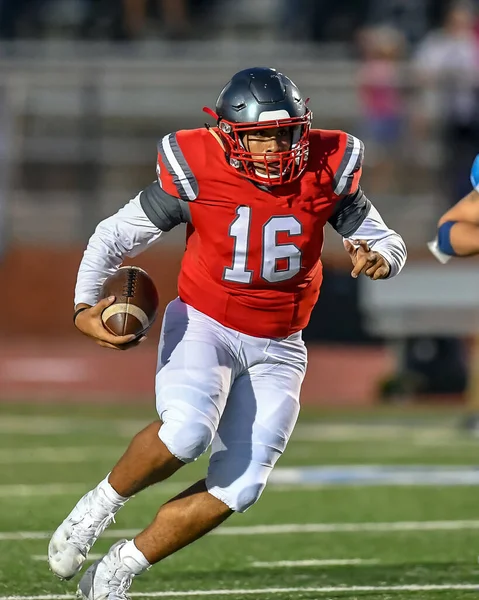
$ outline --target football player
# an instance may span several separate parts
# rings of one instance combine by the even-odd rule
[[[137,255],[178,224],[187,223],[187,242],[178,282],[179,295],[166,308],[160,340],[156,378],[156,402],[159,419],[137,434],[120,460],[100,484],[81,499],[53,535],[48,549],[51,571],[68,580],[80,570],[93,544],[132,495],[165,479],[212,447],[207,476],[161,507],[154,521],[133,540],[119,541],[85,573],[79,584],[80,596],[89,600],[125,598],[133,577],[218,526],[234,512],[244,512],[258,500],[276,462],[285,449],[298,416],[300,390],[308,361],[301,333],[318,298],[322,277],[323,229],[328,222],[339,232],[352,259],[354,278],[362,274],[376,281],[398,275],[407,257],[403,239],[388,227],[359,185],[364,149],[360,140],[342,131],[311,130],[312,114],[296,85],[286,76],[271,68],[252,68],[236,73],[220,94],[214,111],[206,111],[216,120],[215,126],[175,132],[163,137],[158,146],[156,179],[115,215],[100,223],[88,244],[80,266],[76,288],[74,321],[78,329],[101,345],[121,349],[136,342],[130,337],[111,336],[102,325],[101,312],[113,299],[97,301],[102,282],[120,266],[124,257]]]
[[[464,257],[479,254],[479,155],[477,155],[472,165],[470,177],[473,190],[445,213],[439,220],[436,239],[429,243],[428,247],[437,259],[445,265],[453,256]]]

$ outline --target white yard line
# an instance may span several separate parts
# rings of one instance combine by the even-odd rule
[[[274,489],[274,485],[298,486],[298,490],[304,486],[317,485],[327,486],[336,485],[346,485],[379,486],[383,485],[398,486],[420,486],[433,485],[437,486],[460,485],[479,485],[479,470],[473,466],[413,465],[390,465],[372,464],[366,465],[354,464],[352,465],[289,467],[283,467],[275,470],[270,477],[270,489]]]
[[[119,457],[125,450],[125,446],[63,446],[41,447],[34,446],[19,448],[0,448],[0,464],[9,464],[64,463],[80,463],[90,461],[113,460]],[[457,452],[463,452],[465,443],[459,441],[440,441],[432,443],[422,440],[413,441],[408,439],[406,446],[404,442],[400,447],[391,444],[380,449],[381,458],[399,456],[404,457],[417,455],[417,446],[421,446],[423,449],[433,451],[448,446],[448,452],[457,445]],[[311,442],[299,442],[288,447],[288,458],[307,458],[311,456]],[[361,448],[361,459],[377,459],[378,455],[377,442]],[[479,441],[474,440],[475,444],[479,447]],[[327,442],[332,440],[322,440]]]
[[[84,494],[87,490],[85,485],[74,483],[72,484],[40,484],[36,485],[24,484],[8,484],[0,485],[0,498],[43,496],[52,496],[74,494]]]
[[[255,568],[272,568],[270,569],[288,567],[292,568],[299,567],[314,567],[341,566],[370,565],[377,564],[380,562],[375,559],[326,559],[322,560],[318,559],[308,559],[310,560],[287,561],[287,560],[272,562],[264,562],[258,561],[251,563],[251,566]],[[31,555],[32,560],[44,562],[48,561],[48,556],[45,554],[37,554],[35,555]],[[89,553],[87,561],[94,561],[102,558],[104,554]]]
[[[434,440],[450,439],[458,436],[457,432],[453,427],[437,426],[416,426],[408,424],[400,424],[351,423],[347,424],[325,423],[298,424],[295,429],[291,441],[358,441],[363,440],[368,442],[381,440],[392,441],[399,441],[423,438]]]
[[[339,566],[368,565],[378,564],[380,562],[375,559],[357,559],[314,559],[291,561],[286,560],[269,562],[258,561],[251,563],[251,566],[257,568],[285,568],[316,567]]]
[[[75,483],[67,484],[53,483],[51,484],[0,484],[0,498],[30,497],[72,495],[82,495],[88,491],[89,487],[85,484]],[[269,487],[269,491],[279,492],[306,491],[312,491],[327,487],[335,487],[334,484],[293,484],[279,485],[274,483]],[[155,495],[171,494],[175,494],[191,486],[191,482],[164,482],[154,488]]]
[[[335,441],[358,442],[362,441],[369,442],[383,440],[389,442],[396,440],[402,442],[406,440],[422,445],[435,445],[449,442],[463,444],[466,440],[473,445],[479,445],[479,438],[464,438],[452,427],[402,424],[346,423],[301,423],[296,427],[291,442],[322,442]],[[106,425],[109,431],[123,437],[128,436],[138,431],[147,424],[147,420],[123,418],[89,418],[85,416],[77,416],[73,418],[62,416],[37,416],[6,414],[0,418],[0,433],[10,434],[39,435],[69,435],[73,433],[89,432],[101,434]]]
[[[0,421],[0,433],[32,436],[53,435],[63,436],[78,433],[88,433],[98,434],[100,440],[102,431],[107,431],[111,434],[123,437],[132,435],[148,424],[148,420],[128,419],[89,418],[80,416],[71,418],[66,417],[17,415],[2,415]]]
[[[358,486],[422,486],[431,485],[438,486],[479,485],[479,469],[473,466],[375,465],[339,465],[335,466],[282,467],[272,473],[268,490],[274,492],[285,492],[321,489],[325,487]],[[0,497],[35,496],[52,496],[82,493],[87,491],[84,483],[52,484],[0,484]],[[28,463],[37,461],[57,462],[71,462],[94,459],[95,452],[88,452],[78,455],[77,448],[69,448],[63,453],[44,448],[39,448],[36,456],[31,457],[31,452],[20,453],[12,462]],[[163,494],[175,493],[190,485],[188,482],[173,482],[164,482],[155,489],[155,493]],[[0,463],[5,462],[8,455],[0,450]],[[115,456],[122,452],[115,449]]]
[[[226,527],[215,530],[212,533],[216,535],[265,535],[305,533],[337,533],[344,532],[348,533],[365,532],[422,531],[458,530],[471,529],[479,529],[479,520],[457,521],[432,521],[412,522],[344,523],[291,524]]]
[[[72,495],[82,495],[90,489],[84,484],[73,483],[71,484],[10,484],[0,485],[0,498],[25,497],[45,496]],[[154,489],[157,495],[178,493],[191,485],[191,482],[166,482]]]
[[[110,447],[106,446],[102,447],[90,447],[86,446],[72,447],[37,447],[33,446],[30,448],[22,448],[0,449],[0,464],[11,464],[24,463],[28,464],[39,463],[73,463],[104,460],[112,460],[119,457],[123,452],[125,448],[118,446]]]
[[[0,421],[0,433],[9,434],[40,435],[50,434],[48,435],[59,434],[68,435],[74,432],[79,432],[85,429],[79,424],[80,418],[77,422],[73,419],[62,417],[55,417],[29,416],[3,415]],[[95,422],[93,420],[91,425],[95,426]],[[97,428],[99,421],[96,421]]]
[[[414,531],[475,530],[479,529],[479,520],[458,520],[456,521],[440,521],[357,523],[326,523],[304,524],[263,525],[245,526],[226,526],[213,531],[208,535],[233,536],[245,536],[311,533],[320,533],[393,532]],[[43,531],[29,532],[15,531],[11,532],[0,532],[0,541],[47,539],[51,536],[51,532]],[[103,538],[117,539],[133,537],[138,533],[138,529],[109,529],[102,534]]]
[[[71,495],[82,495],[87,492],[89,488],[83,484],[6,484],[0,486],[0,498],[4,498]],[[342,489],[346,485],[349,487],[381,487],[385,485],[395,485],[389,482],[359,482],[341,483],[309,483],[283,484],[270,482],[267,492],[280,493],[303,492],[316,492],[324,488],[333,489]],[[170,483],[163,483],[154,488],[154,493],[159,496],[178,493],[191,486],[191,482],[178,483],[172,482]],[[396,482],[396,485],[403,485],[408,486],[417,484],[408,482]],[[434,483],[435,486],[444,487],[449,487],[450,483]],[[469,481],[463,483],[470,485],[478,485]],[[144,493],[152,493],[150,490]]]
[[[479,590],[479,583],[475,584],[454,584],[420,585],[376,586],[358,586],[312,587],[277,588],[243,589],[205,590],[179,591],[145,592],[136,592],[129,593],[133,597],[156,598],[163,598],[205,596],[233,596],[273,594],[312,593],[324,594],[374,592],[411,592],[434,591],[456,591]],[[77,597],[73,594],[55,595],[10,596],[0,596],[0,600],[73,600]]]
[[[32,560],[37,561],[45,562],[48,561],[48,555],[38,554],[37,555],[33,555],[31,556]],[[100,554],[90,553],[87,559],[88,561],[92,561],[100,559],[104,556],[104,554]]]

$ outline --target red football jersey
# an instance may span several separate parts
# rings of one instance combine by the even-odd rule
[[[323,229],[340,198],[357,191],[361,173],[363,149],[361,141],[343,131],[311,130],[308,167],[301,177],[292,183],[262,189],[226,163],[224,152],[216,137],[208,129],[183,130],[165,137],[159,144],[157,169],[158,181],[165,192],[189,202],[191,222],[187,227],[187,242],[178,282],[179,295],[183,301],[228,327],[256,337],[283,338],[304,328],[309,321],[311,312],[318,298],[322,279],[321,253],[323,245]]]

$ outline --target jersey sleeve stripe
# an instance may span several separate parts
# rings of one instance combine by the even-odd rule
[[[348,138],[346,148],[338,170],[334,178],[335,187],[333,192],[337,195],[345,194],[349,193],[354,178],[353,175],[360,166],[363,158],[364,148],[363,143],[357,138],[348,134]]]
[[[161,143],[157,146],[162,159],[166,166],[175,186],[179,196],[182,200],[189,201],[195,200],[198,195],[198,183],[187,162],[178,144],[175,134],[170,134],[162,138]]]
[[[358,140],[360,144],[360,150],[355,164],[350,175],[349,176],[345,187],[342,194],[350,194],[354,183],[356,178],[356,184],[359,180],[360,174],[360,170],[363,162],[364,154],[364,146],[362,142]]]

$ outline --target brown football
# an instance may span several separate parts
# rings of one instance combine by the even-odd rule
[[[120,267],[117,272],[109,276],[105,281],[101,289],[100,298],[115,296],[115,301],[102,312],[102,320],[106,328],[115,335],[126,335],[133,334],[139,336],[146,332],[153,323],[158,313],[158,293],[151,277],[142,269],[132,266]]]

